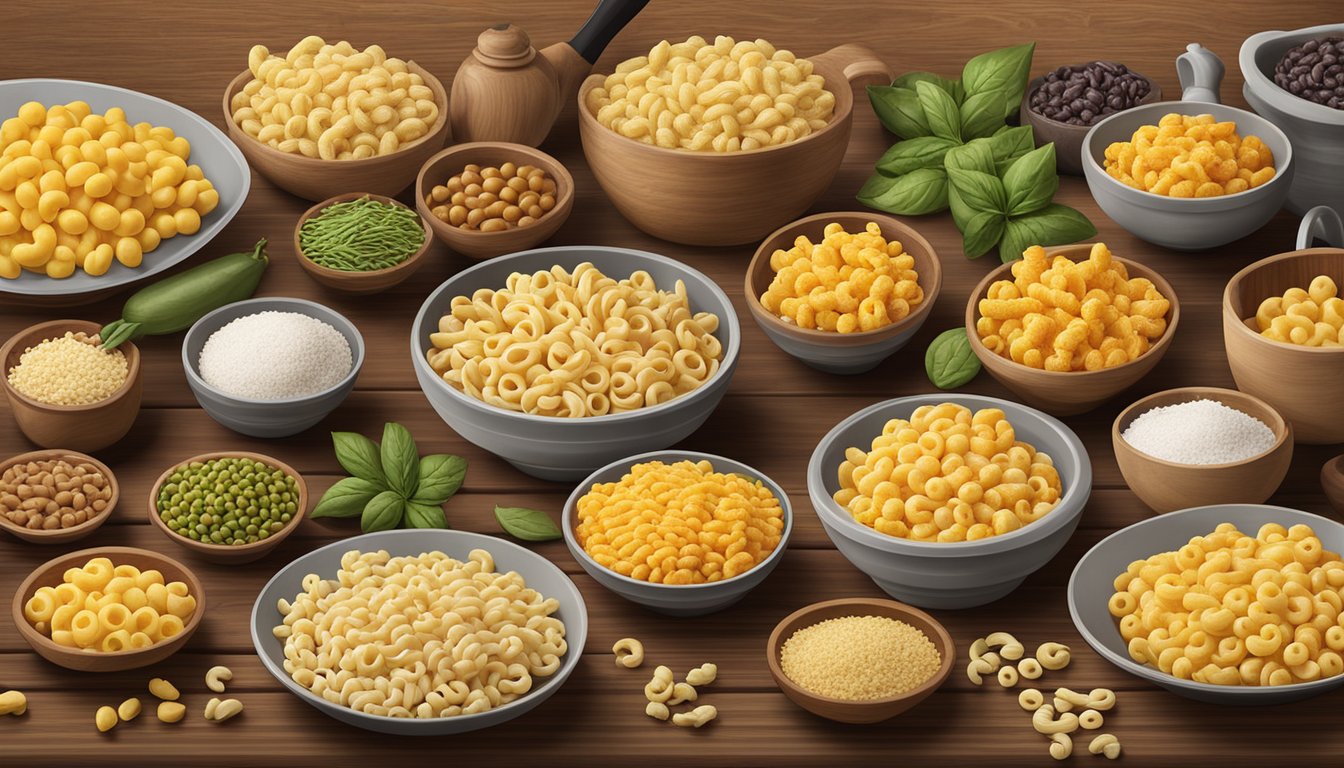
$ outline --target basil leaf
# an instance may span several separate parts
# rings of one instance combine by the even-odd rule
[[[1003,109],[1003,94],[999,92],[988,92],[970,96],[962,103],[959,109],[962,139],[966,141],[978,138],[990,137],[1004,124]]]
[[[1027,84],[1035,42],[988,52],[972,58],[964,66],[961,80],[968,97],[990,92],[1000,92],[1005,99],[1003,115],[1005,119],[1018,110]]]
[[[911,89],[887,86],[867,86],[867,92],[873,109],[883,126],[892,133],[904,139],[908,139],[930,135],[930,129],[915,91]]]
[[[366,480],[356,477],[349,477],[341,480],[328,489],[309,516],[315,518],[330,517],[337,518],[347,518],[360,515],[370,501],[384,489]]]
[[[890,84],[895,87],[914,90],[917,82],[923,81],[932,83],[947,93],[959,104],[965,99],[965,93],[959,80],[950,80],[929,72],[920,71],[903,74]]]
[[[333,432],[332,436],[336,457],[341,466],[351,475],[370,482],[381,487],[386,487],[387,483],[380,458],[378,446],[362,434],[350,432]]]
[[[931,133],[935,136],[955,141],[961,141],[961,123],[957,104],[950,95],[936,85],[926,81],[915,82],[915,90]]]
[[[885,176],[895,177],[923,168],[942,168],[946,152],[953,147],[957,146],[957,142],[935,136],[925,136],[898,142],[890,147],[877,162],[876,170]]]
[[[1056,169],[1055,147],[1053,143],[1048,143],[1011,163],[1002,178],[1008,197],[1008,215],[1023,215],[1042,209],[1051,202],[1059,186],[1059,178]]]
[[[386,424],[381,445],[381,462],[387,478],[387,487],[400,494],[404,499],[414,497],[418,481],[419,460],[417,447],[412,436],[404,426],[398,423],[391,422]]]
[[[965,203],[954,188],[949,185],[948,192],[949,208],[954,222],[959,232],[965,232],[970,226],[970,222],[979,213]]]
[[[964,385],[973,379],[981,369],[980,361],[974,352],[964,327],[958,327],[939,334],[931,343],[926,352],[925,363],[926,373],[930,381],[939,389],[948,390]]]
[[[949,182],[966,205],[978,212],[983,211],[1006,213],[1007,196],[1002,181],[995,175],[979,171],[951,168],[947,170]]]
[[[405,506],[405,522],[407,528],[428,529],[444,529],[449,528],[444,511],[441,505],[423,503],[415,501],[406,501]]]
[[[877,174],[870,177],[857,194],[858,201],[871,208],[903,215],[920,215],[941,211],[947,207],[947,173],[940,169],[918,169],[899,177],[893,178]]]
[[[981,257],[992,249],[1000,242],[1006,227],[1006,218],[1001,214],[988,211],[976,212],[961,230],[963,234],[963,249],[965,257],[973,259]]]
[[[988,140],[974,140],[949,150],[945,157],[945,166],[949,171],[954,168],[962,170],[977,171],[988,174],[995,174],[994,156]]]
[[[418,472],[419,482],[412,500],[420,504],[441,505],[454,495],[460,488],[463,483],[468,466],[467,460],[458,456],[443,454],[427,455],[419,460]]]
[[[401,522],[405,508],[405,501],[396,491],[386,490],[376,495],[364,508],[361,519],[361,529],[366,533],[393,529]]]
[[[503,530],[512,536],[521,540],[536,542],[549,541],[561,538],[563,534],[547,514],[536,510],[515,507],[511,508],[496,506],[494,513]]]
[[[988,140],[994,159],[997,173],[1001,176],[1012,162],[1033,150],[1035,146],[1033,130],[1030,126],[1006,126],[999,130]]]
[[[1003,240],[1000,246],[1000,258],[1005,263],[1021,258],[1024,250],[1033,245],[1045,246],[1067,244],[1086,239],[1096,234],[1096,229],[1086,217],[1075,209],[1059,204],[1051,204],[1041,210],[1027,215],[1010,218],[1007,224]]]

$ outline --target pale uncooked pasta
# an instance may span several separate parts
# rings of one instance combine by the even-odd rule
[[[437,718],[475,714],[509,703],[530,692],[536,680],[558,672],[567,649],[564,624],[556,615],[560,603],[529,588],[518,572],[497,573],[491,553],[475,548],[463,562],[438,551],[394,558],[387,552],[346,551],[334,580],[310,573],[302,580],[303,591],[292,603],[281,598],[277,605],[285,620],[272,632],[284,641],[284,669],[295,682],[332,703],[373,715],[404,718]]]
[[[678,279],[672,292],[660,290],[649,273],[638,270],[622,281],[607,276],[587,261],[570,272],[559,266],[532,274],[512,273],[501,290],[481,288],[470,296],[455,296],[432,337],[427,362],[449,385],[492,406],[533,415],[574,418],[626,412],[663,403],[702,386],[717,373],[724,348],[715,334],[721,319],[711,312],[692,313],[684,283]]]

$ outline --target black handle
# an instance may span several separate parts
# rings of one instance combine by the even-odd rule
[[[646,6],[649,0],[601,0],[592,14],[571,40],[570,45],[587,61],[591,64],[595,63],[611,40]]]

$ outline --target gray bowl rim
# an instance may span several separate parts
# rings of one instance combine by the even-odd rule
[[[350,386],[358,375],[365,359],[366,348],[362,335],[355,324],[338,311],[319,303],[293,297],[257,297],[224,305],[204,315],[185,332],[181,348],[181,356],[184,371],[192,386],[203,390],[224,401],[242,405],[293,405],[316,401]],[[312,314],[311,309],[315,307],[331,312],[351,333],[357,342],[352,349],[352,366],[350,372],[337,384],[319,392],[296,397],[272,400],[246,398],[222,392],[204,380],[197,369],[198,361],[190,360],[187,352],[190,340],[201,333],[207,322],[226,310],[246,305],[279,304],[287,306],[288,310],[277,309],[273,306],[256,311],[292,311],[326,321]]]
[[[441,551],[447,544],[435,544],[431,541],[440,535],[450,540],[464,535],[488,539],[492,558],[498,549],[510,550],[536,561],[538,567],[552,569],[571,590],[582,615],[583,642],[571,644],[570,626],[566,625],[567,650],[560,668],[523,696],[509,703],[478,713],[447,718],[417,719],[393,718],[346,708],[356,719],[370,723],[402,722],[423,724],[470,723],[502,712],[525,702],[542,686],[554,687],[548,696],[560,688],[577,666],[587,639],[588,611],[582,593],[572,579],[547,558],[518,544],[483,533],[446,529],[416,530],[417,535],[425,536],[424,545],[416,545],[423,552],[433,551],[436,546]],[[279,640],[271,636],[261,637],[256,633],[264,598],[282,574],[316,558],[318,554],[337,549],[373,551],[384,548],[378,543],[389,534],[404,534],[408,529],[398,529],[354,536],[336,541],[305,553],[277,570],[258,593],[250,613],[249,626],[254,651],[268,672],[287,689],[328,716],[327,707],[338,707],[299,685],[263,651],[263,643]],[[264,609],[275,610],[276,605],[267,605]],[[460,731],[473,730],[469,727]]]
[[[995,554],[1031,546],[1052,535],[1082,513],[1091,492],[1093,472],[1088,453],[1080,438],[1062,421],[1039,410],[1017,402],[988,396],[948,392],[908,396],[882,401],[862,409],[839,422],[819,442],[808,462],[807,479],[810,499],[821,521],[856,543],[897,555],[927,557],[966,557]],[[1005,404],[1022,409],[1056,434],[1079,467],[1078,477],[1060,479],[1065,489],[1055,509],[1040,520],[1008,533],[974,541],[952,542],[920,542],[886,535],[858,522],[827,493],[823,472],[834,472],[834,468],[822,468],[822,456],[829,445],[838,441],[841,434],[862,420],[876,413],[891,412],[889,418],[899,418],[898,413],[910,414],[917,406],[949,402],[972,408],[1001,407]],[[1066,503],[1076,504],[1077,510],[1068,514],[1057,514]]]
[[[741,347],[741,327],[734,305],[715,280],[684,263],[666,256],[642,250],[600,245],[566,245],[524,250],[482,261],[450,277],[430,293],[417,312],[411,328],[410,345],[415,368],[436,382],[435,386],[456,402],[480,414],[518,420],[525,423],[555,424],[610,424],[637,420],[653,414],[684,407],[701,399],[735,366]],[[449,291],[456,291],[458,295],[471,295],[456,288],[460,283],[468,281],[478,273],[524,256],[541,253],[574,254],[580,251],[627,255],[661,264],[671,269],[698,276],[708,284],[710,292],[728,309],[727,316],[720,316],[720,331],[727,325],[727,342],[717,371],[696,389],[657,405],[620,413],[581,417],[575,419],[536,415],[502,409],[472,397],[443,382],[442,377],[431,368],[419,340],[422,329],[428,329],[430,307]],[[558,258],[555,264],[571,268],[588,259],[565,264]],[[693,306],[692,311],[705,311]]]
[[[1247,38],[1243,43],[1238,54],[1238,65],[1244,79],[1244,91],[1255,94],[1257,98],[1270,103],[1266,89],[1281,93],[1290,100],[1280,103],[1275,100],[1272,107],[1290,117],[1329,127],[1344,128],[1344,110],[1335,109],[1299,97],[1281,88],[1255,64],[1256,55],[1265,45],[1301,36],[1311,39],[1332,35],[1344,36],[1344,22],[1289,30],[1271,30],[1258,33]]]
[[[1170,206],[1190,212],[1224,211],[1237,210],[1255,205],[1290,177],[1294,159],[1293,145],[1281,129],[1267,118],[1245,109],[1219,103],[1188,100],[1165,100],[1136,106],[1113,114],[1093,125],[1083,138],[1082,149],[1084,168],[1092,172],[1086,175],[1089,186],[1093,185],[1093,177],[1126,202],[1147,208],[1165,210]],[[1134,120],[1133,128],[1157,123],[1134,119],[1147,117],[1148,112],[1177,112],[1187,116],[1211,113],[1213,108],[1236,113],[1239,134],[1242,120],[1261,121],[1289,149],[1285,157],[1276,157],[1276,173],[1272,179],[1261,186],[1231,195],[1208,198],[1175,198],[1129,187],[1110,176],[1096,158],[1093,148],[1100,130],[1113,122]]]
[[[65,290],[43,290],[44,285],[59,288],[69,285],[69,279],[58,280],[25,273],[15,280],[0,280],[0,293],[28,297],[63,296],[78,296],[105,291],[122,289],[168,270],[192,257],[223,232],[247,200],[251,183],[250,167],[239,149],[222,130],[195,112],[173,102],[144,92],[103,83],[62,78],[21,78],[0,81],[0,89],[28,85],[45,86],[54,85],[80,87],[115,94],[123,94],[164,106],[179,114],[181,118],[214,135],[227,158],[241,170],[242,185],[233,204],[215,209],[220,213],[208,223],[203,222],[200,231],[185,240],[180,253],[131,269],[114,262],[113,269],[125,271],[111,276],[101,276],[95,285]]]
[[[1186,680],[1164,673],[1160,669],[1140,664],[1107,648],[1088,625],[1080,618],[1077,593],[1080,574],[1095,554],[1105,548],[1115,546],[1113,540],[1133,529],[1213,509],[1241,510],[1240,514],[1249,514],[1251,510],[1305,516],[1315,531],[1321,527],[1344,529],[1344,524],[1318,514],[1276,505],[1235,503],[1210,505],[1189,508],[1152,516],[1111,533],[1090,548],[1078,561],[1070,576],[1066,591],[1069,613],[1077,631],[1097,654],[1122,670],[1164,687],[1171,687],[1228,697],[1249,698],[1308,692],[1321,692],[1344,684],[1344,675],[1307,682],[1280,686],[1229,686]],[[1158,554],[1163,551],[1175,551],[1178,546],[1169,550],[1160,549],[1150,554]],[[1118,632],[1118,627],[1112,627],[1112,631]]]
[[[759,572],[767,572],[781,559],[793,531],[794,515],[788,495],[778,483],[752,466],[726,456],[694,451],[664,449],[635,455],[609,463],[597,469],[577,485],[567,498],[562,513],[562,530],[565,541],[573,555],[586,569],[590,566],[606,576],[629,586],[667,592],[704,591],[731,585]],[[767,486],[780,502],[786,520],[779,543],[767,558],[737,576],[720,581],[683,585],[657,583],[638,580],[613,571],[597,563],[578,543],[574,533],[574,516],[578,500],[591,488],[598,476],[615,469],[627,470],[634,464],[656,460],[681,460],[725,462],[741,466]],[[723,471],[716,466],[715,471]]]

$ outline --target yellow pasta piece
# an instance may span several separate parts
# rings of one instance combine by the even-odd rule
[[[1114,142],[1105,149],[1103,166],[1108,175],[1129,186],[1159,195],[1190,198],[1214,197],[1239,193],[1268,181],[1275,176],[1273,153],[1255,136],[1240,137],[1233,122],[1215,122],[1211,114],[1193,116],[1170,113],[1160,119],[1158,126],[1142,126],[1134,132],[1130,141]]]

